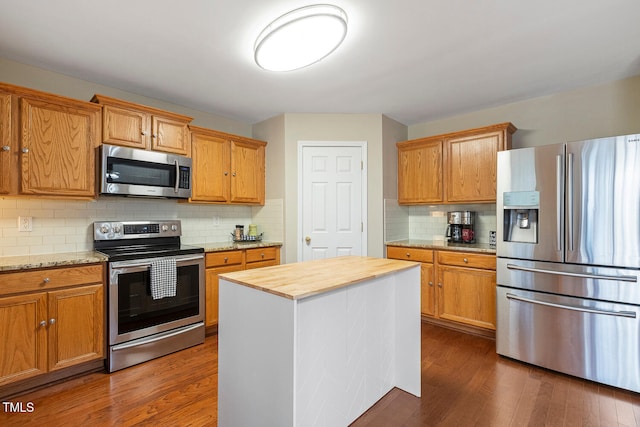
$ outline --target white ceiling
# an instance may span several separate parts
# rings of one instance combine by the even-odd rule
[[[344,44],[325,60],[301,70],[281,74],[264,71],[253,63],[253,44],[259,32],[272,20],[292,9],[314,3],[310,0],[54,0],[0,0],[0,56],[5,58],[252,124],[281,113],[381,113],[408,125],[534,97],[610,81],[640,74],[640,0],[338,0],[331,2],[345,10],[349,19],[349,29]]]

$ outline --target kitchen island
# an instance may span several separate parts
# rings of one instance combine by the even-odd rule
[[[230,273],[220,275],[219,335],[218,340],[218,422],[220,426],[242,426],[246,425],[279,426],[318,425],[345,426],[352,422],[395,386],[419,397],[421,390],[420,265],[413,262],[365,257],[347,256]]]

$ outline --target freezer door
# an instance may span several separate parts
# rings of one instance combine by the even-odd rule
[[[497,303],[498,309],[496,347],[498,354],[557,371],[633,391],[640,392],[640,308],[634,305],[618,304],[498,287],[497,292]]]
[[[497,152],[497,199],[496,203],[497,215],[496,245],[497,255],[503,257],[559,262],[563,262],[564,204],[564,143],[544,146]]]
[[[508,258],[497,258],[496,283],[502,286],[591,299],[640,305],[640,270],[565,264],[506,259]]]
[[[622,136],[567,143],[567,188],[566,209],[567,213],[566,234],[566,261],[572,263],[640,268],[640,135]]]

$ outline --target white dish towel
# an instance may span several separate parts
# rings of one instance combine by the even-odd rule
[[[172,258],[161,258],[151,261],[150,277],[151,285],[151,295],[154,300],[161,299],[165,297],[176,297],[176,291],[177,276],[176,269],[176,261]]]

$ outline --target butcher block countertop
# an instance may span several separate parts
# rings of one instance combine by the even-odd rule
[[[302,262],[222,274],[218,277],[226,280],[293,300],[302,299],[396,272],[416,266],[420,263],[405,261],[369,257],[348,256],[342,257]]]

